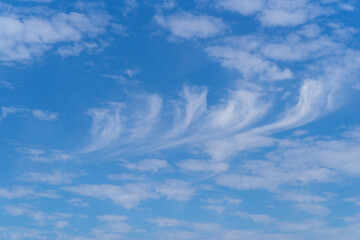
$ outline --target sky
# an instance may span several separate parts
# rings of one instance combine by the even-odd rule
[[[95,1],[24,0],[2,0],[0,4],[0,239],[9,240],[246,240],[360,240],[360,41],[360,5],[358,0],[120,0]]]

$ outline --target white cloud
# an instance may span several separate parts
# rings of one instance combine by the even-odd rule
[[[19,239],[39,239],[41,240],[46,239],[46,235],[43,232],[36,229],[29,229],[18,227],[0,227],[0,237],[4,239],[18,240]]]
[[[220,205],[203,205],[202,208],[213,211],[217,212],[219,214],[223,213],[225,209],[225,207]]]
[[[221,129],[226,132],[230,132],[231,131],[235,132],[245,128],[252,124],[262,117],[266,113],[268,109],[270,104],[266,102],[264,98],[262,93],[260,93],[262,89],[249,84],[248,90],[246,86],[239,87],[234,90],[230,90],[227,97],[217,105],[212,107],[210,114],[209,112],[208,121],[210,122],[211,128],[215,128],[216,130]]]
[[[0,198],[4,198],[10,200],[14,199],[29,198],[53,198],[51,199],[59,198],[59,195],[56,194],[56,192],[49,190],[51,191],[36,191],[32,188],[31,187],[19,186],[14,186],[10,188],[0,188]]]
[[[330,212],[329,209],[324,206],[319,204],[309,203],[298,203],[300,204],[296,204],[295,207],[296,208],[300,210],[302,210],[310,214],[320,216],[325,216]]]
[[[31,218],[40,223],[42,223],[47,220],[54,220],[58,219],[71,218],[73,214],[63,213],[58,213],[48,214],[44,212],[35,210],[29,205],[24,204],[22,205],[8,205],[4,206],[5,211],[12,216],[25,216]]]
[[[4,188],[0,188],[0,198],[4,198],[10,200],[14,199],[29,198],[59,198],[59,196],[53,191],[35,191],[32,187],[18,186],[11,186],[13,187]]]
[[[276,63],[266,59],[260,54],[253,51],[258,47],[260,43],[257,39],[246,37],[236,39],[232,39],[229,44],[224,45],[226,46],[214,46],[206,48],[206,52],[212,57],[216,60],[220,62],[225,67],[236,70],[243,74],[244,78],[247,80],[251,79],[255,77],[260,78],[260,80],[268,80],[272,81],[289,79],[293,78],[293,74],[290,69],[285,68],[283,69],[279,68]]]
[[[135,120],[132,124],[131,130],[129,132],[130,135],[128,140],[129,142],[142,139],[148,135],[153,129],[155,125],[159,119],[159,115],[162,108],[162,98],[155,94],[141,94],[143,95],[138,95],[136,100],[140,106],[132,113]]]
[[[244,134],[235,134],[231,136],[215,138],[214,140],[210,139],[204,144],[203,151],[210,156],[212,160],[217,161],[222,161],[228,159],[234,155],[238,153],[247,151],[252,149],[256,149],[260,148],[273,146],[276,142],[276,139],[262,136],[254,134],[242,133]]]
[[[329,95],[331,91],[326,89],[327,87],[324,82],[313,80],[306,80],[302,85],[300,90],[299,97],[297,104],[291,108],[284,114],[283,118],[276,122],[265,126],[260,128],[254,131],[271,131],[276,130],[287,129],[296,127],[301,126],[305,124],[314,120],[327,109],[328,100],[332,98]]]
[[[340,8],[347,11],[354,11],[355,9],[355,7],[353,5],[345,3],[340,3],[339,5],[339,9]]]
[[[307,22],[319,16],[324,15],[331,13],[328,9],[322,6],[321,4],[306,0],[300,0],[296,1],[288,0],[256,0],[252,1],[240,0],[218,0],[219,6],[227,10],[234,12],[238,12],[244,15],[255,15],[262,25],[267,27],[272,26],[296,26]]]
[[[164,184],[158,185],[156,188],[156,192],[157,192],[161,195],[166,197],[169,200],[186,201],[190,199],[195,194],[195,190],[190,184],[186,182],[181,180],[177,180],[169,179],[170,180],[166,180]]]
[[[122,166],[130,170],[144,171],[147,172],[153,172],[153,173],[157,172],[161,169],[165,168],[169,166],[167,162],[168,161],[157,159],[146,159],[141,161],[140,161],[137,163],[131,163],[127,161],[123,161]]]
[[[92,141],[81,151],[86,152],[96,151],[109,146],[115,147],[137,141],[140,143],[153,130],[154,126],[157,122],[162,106],[162,99],[156,94],[138,94],[136,97],[132,106],[125,106],[125,104],[117,102],[109,102],[107,108],[98,108],[90,109],[87,113],[93,117],[92,125],[90,131]],[[130,117],[122,113],[128,110]]]
[[[190,159],[189,160],[185,160],[181,161],[178,163],[178,167],[184,170],[189,171],[202,171],[219,172],[226,171],[228,168],[229,167],[227,163],[221,162],[215,162],[202,160]]]
[[[267,215],[261,214],[251,214],[243,212],[236,212],[236,215],[246,219],[249,219],[256,223],[267,223],[274,222],[275,220],[275,219]]]
[[[313,202],[317,203],[319,202],[323,202],[327,200],[326,198],[322,196],[314,195],[303,193],[287,192],[285,192],[281,194],[280,198],[285,200],[297,202],[302,203],[306,203]]]
[[[36,148],[28,147],[21,147],[17,149],[17,150],[22,153],[26,154],[29,158],[30,160],[38,162],[51,163],[49,162],[60,161],[65,162],[73,157],[59,150],[52,149],[48,150]]]
[[[71,198],[66,202],[68,202],[73,205],[78,207],[82,207],[86,208],[90,206],[88,203],[83,201],[83,199],[79,198]]]
[[[219,34],[225,31],[226,27],[222,20],[214,17],[202,15],[199,16],[188,13],[179,13],[165,17],[157,14],[154,18],[155,22],[161,26],[169,30],[173,39],[184,39],[188,40],[197,39],[209,38]]]
[[[282,140],[276,150],[272,151],[267,154],[267,160],[261,160],[243,161],[241,164],[241,170],[239,169],[235,172],[225,173],[215,178],[217,184],[241,190],[252,189],[267,189],[272,191],[276,190],[283,185],[292,185],[307,184],[313,182],[331,182],[341,180],[342,176],[358,177],[360,173],[358,164],[359,145],[358,131],[356,127],[354,130],[344,133],[343,137],[339,136],[335,139],[324,136],[309,138],[305,137],[299,141]],[[316,197],[312,198],[299,195],[289,194],[284,198],[293,200],[297,198],[302,199],[305,204],[305,199],[311,199],[316,202]],[[320,197],[319,201],[324,199]]]
[[[69,186],[64,188],[64,190],[85,196],[104,200],[108,199],[112,200],[115,204],[120,205],[126,209],[130,209],[135,207],[141,203],[139,202],[151,199],[157,199],[161,196],[165,197],[167,200],[188,201],[194,194],[196,190],[187,183],[183,181],[170,179],[172,180],[165,180],[165,183],[159,183],[146,181],[133,183],[126,183],[122,185],[99,184],[99,185],[84,184],[75,186]]]
[[[124,5],[122,9],[123,13],[124,16],[125,14],[125,16],[135,11],[139,6],[138,2],[135,0],[124,0],[123,3]]]
[[[107,223],[106,224],[104,228],[107,232],[122,233],[127,233],[132,229],[130,225],[125,222],[127,219],[127,217],[126,216],[118,215],[101,215],[103,216],[98,216],[99,221]]]
[[[184,222],[174,218],[160,217],[159,217],[149,220],[154,223],[159,227],[173,227],[178,226],[184,223]]]
[[[132,174],[126,173],[122,173],[124,174],[111,174],[107,175],[107,178],[111,180],[118,181],[142,181],[146,180],[145,176],[139,176]]]
[[[7,81],[0,80],[0,87],[3,87],[9,89],[13,89],[11,90],[15,89],[14,83]]]
[[[180,162],[181,165],[189,170],[192,163],[194,168],[211,168],[212,162],[227,160],[237,154],[252,149],[274,146],[280,140],[270,136],[275,133],[302,126],[335,110],[341,105],[343,100],[342,96],[344,89],[355,84],[359,71],[360,56],[358,52],[349,50],[345,54],[335,58],[324,58],[317,60],[296,79],[292,86],[299,86],[298,95],[292,91],[286,98],[286,104],[279,104],[280,97],[275,95],[280,95],[283,102],[284,89],[280,87],[267,87],[259,87],[260,83],[254,76],[247,80],[256,82],[241,81],[236,86],[217,102],[209,106],[207,100],[207,88],[191,87],[185,87],[182,93],[183,99],[175,102],[173,112],[167,108],[162,109],[162,100],[157,94],[141,94],[128,106],[119,112],[118,108],[100,108],[93,112],[93,125],[91,130],[94,140],[88,147],[88,151],[105,149],[115,154],[130,152],[139,152],[143,153],[178,146],[189,146],[206,154],[212,160],[206,163],[199,161]],[[231,39],[225,43],[230,49],[240,47],[264,58],[260,50],[261,41],[257,38],[244,37]],[[305,170],[306,176],[317,175],[317,181],[323,181],[333,174],[329,169],[324,168],[315,170]],[[300,178],[295,181],[308,182],[306,178]],[[266,118],[271,111],[275,111],[271,118]],[[225,168],[226,162],[219,165]],[[283,179],[288,178],[284,172]],[[172,116],[175,120],[171,125]],[[277,168],[276,164],[271,168]]]
[[[68,226],[69,226],[69,222],[65,221],[58,221],[54,223],[55,228],[58,229],[62,229]]]
[[[207,90],[202,88],[192,87],[185,86],[181,95],[183,96],[184,102],[178,103],[175,107],[175,114],[176,112],[175,119],[174,127],[167,136],[172,137],[179,135],[188,129],[192,123],[199,119],[206,109],[207,104],[206,100],[207,94]]]
[[[53,121],[58,119],[59,113],[52,112],[44,110],[36,109],[21,108],[15,107],[2,107],[1,109],[1,113],[0,120],[2,120],[6,118],[11,114],[14,114],[29,115],[34,118],[43,121]]]
[[[343,48],[342,44],[334,42],[329,37],[325,36],[320,36],[314,39],[307,40],[295,37],[286,41],[288,42],[277,43],[273,43],[265,44],[261,49],[262,53],[267,57],[275,60],[288,61],[300,61],[317,58],[328,55],[342,52]],[[311,33],[308,28],[303,34],[307,34],[308,35],[317,33]]]
[[[159,5],[159,8],[167,9],[171,9],[175,8],[176,4],[177,6],[177,1],[175,0],[163,0],[161,5]]]
[[[86,42],[84,43],[77,43],[73,45],[69,46],[62,46],[57,49],[56,53],[63,57],[75,56],[79,56],[82,52],[86,50],[89,54],[94,53],[101,51],[103,49],[103,45],[97,43],[91,42]]]
[[[17,186],[19,187],[14,187],[11,189],[1,188],[0,191],[0,198],[13,199],[21,198],[27,196],[32,195],[34,192],[32,188],[27,187],[23,187]]]
[[[321,168],[328,169],[341,175],[354,176],[360,175],[358,159],[360,142],[357,136],[359,130],[355,129],[345,133],[344,136],[337,139],[328,139],[324,138],[312,139],[306,138],[292,146],[285,146],[270,156],[275,160],[279,160],[281,159],[293,164],[297,161],[301,165],[307,165],[314,168]]]
[[[295,208],[306,212],[310,214],[319,216],[323,216],[327,215],[330,211],[330,210],[321,204],[328,200],[326,197],[315,195],[308,194],[304,193],[286,192],[281,194],[280,199],[296,202],[295,207],[294,205]]]
[[[40,110],[32,110],[31,112],[33,116],[37,119],[45,121],[52,121],[57,119],[58,117],[58,113],[54,113],[46,111]]]
[[[201,206],[202,208],[213,211],[217,212],[219,214],[223,213],[228,207],[233,206],[240,205],[238,204],[242,203],[242,199],[239,199],[227,197],[222,197],[224,198],[210,198],[205,201],[208,203],[208,204]]]
[[[139,81],[130,79],[128,79],[122,75],[111,75],[107,74],[102,76],[105,76],[103,77],[109,78],[115,80],[120,84],[131,86],[137,86],[139,83]]]
[[[356,205],[360,205],[360,197],[349,197],[351,198],[346,198],[345,201],[351,202],[355,204]]]
[[[71,13],[56,12],[43,6],[42,11],[35,11],[32,15],[28,15],[25,8],[17,8],[10,5],[2,5],[0,9],[0,61],[3,63],[22,62],[26,62],[30,61],[34,58],[42,55],[46,52],[56,47],[54,46],[60,43],[63,47],[75,44],[80,44],[86,48],[86,45],[82,44],[87,39],[92,39],[105,32],[109,23],[109,16],[103,13],[94,11],[90,13],[71,12]],[[28,10],[35,10],[29,8]]]
[[[250,15],[262,10],[265,4],[265,0],[254,0],[250,1],[246,0],[219,0],[218,2],[220,6],[227,10],[235,12],[238,12],[244,15]]]
[[[116,204],[120,205],[127,209],[130,209],[138,205],[141,201],[159,197],[151,190],[151,185],[143,183],[129,183],[121,186],[115,185],[94,185],[86,184],[74,186],[65,187],[64,189],[71,192],[85,196],[92,197],[99,199],[110,199]]]
[[[113,141],[117,139],[123,129],[122,124],[122,120],[121,111],[124,107],[124,104],[120,103],[109,103],[109,108],[105,108],[89,109],[88,114],[92,116],[93,120],[90,132],[91,133],[92,141],[90,145],[86,147],[85,152],[88,152],[97,150],[112,143]]]
[[[54,185],[67,184],[71,183],[77,176],[73,174],[59,171],[54,171],[51,173],[43,173],[31,172],[23,175],[19,178],[22,180],[30,182],[39,182],[46,183]]]
[[[302,163],[292,166],[286,166],[285,162],[283,166],[277,166],[273,163],[265,161],[250,161],[252,162],[245,163],[243,168],[246,172],[242,174],[229,173],[221,175],[216,178],[216,182],[220,185],[242,190],[255,189],[262,189],[275,190],[282,185],[287,185],[306,184],[312,182],[331,182],[336,173],[326,168],[306,166],[302,166]]]

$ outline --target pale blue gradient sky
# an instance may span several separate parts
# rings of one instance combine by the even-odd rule
[[[168,0],[76,1],[40,0],[4,0],[0,5],[0,239],[133,240],[288,240],[329,239],[356,240],[360,238],[360,193],[358,188],[360,173],[360,91],[359,1],[355,0],[194,0],[184,1]]]

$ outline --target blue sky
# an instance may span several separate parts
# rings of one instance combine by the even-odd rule
[[[187,0],[60,1],[56,0],[3,0],[0,7],[0,239],[133,240],[282,240],[333,239],[356,240],[360,238],[360,104],[360,89],[359,2],[355,0]]]

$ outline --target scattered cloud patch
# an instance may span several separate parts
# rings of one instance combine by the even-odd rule
[[[51,173],[46,173],[30,172],[21,176],[20,180],[31,182],[37,182],[46,183],[50,184],[55,185],[67,184],[72,183],[73,180],[78,177],[74,174],[58,171],[54,171]]]
[[[154,17],[154,21],[165,29],[169,30],[173,39],[183,39],[187,40],[202,39],[209,38],[219,34],[225,31],[227,27],[222,21],[222,20],[214,17],[202,15],[195,15],[188,13],[178,13],[178,14],[167,16],[157,15]]]

